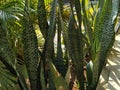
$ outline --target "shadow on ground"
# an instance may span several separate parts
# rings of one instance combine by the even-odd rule
[[[108,62],[104,68],[103,69],[102,73],[100,77],[100,80],[98,85],[97,90],[120,90],[120,35],[119,35],[115,37],[117,38],[116,39],[112,50],[108,58]]]

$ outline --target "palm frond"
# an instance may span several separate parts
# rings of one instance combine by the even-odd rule
[[[17,83],[17,77],[9,71],[5,65],[0,61],[0,88],[3,88],[8,89],[14,87],[15,87],[15,86]],[[1,58],[0,57],[0,59],[1,59]]]
[[[4,4],[1,6],[0,7],[0,19],[5,22],[12,19],[13,20],[19,20],[19,15],[21,15],[20,11],[21,12],[23,12],[23,9],[19,7],[16,6],[17,3],[19,6],[20,2],[16,1],[17,2],[13,1],[12,2],[8,2]]]

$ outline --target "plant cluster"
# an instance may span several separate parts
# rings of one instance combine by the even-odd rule
[[[77,90],[96,90],[97,85],[99,81],[100,75],[104,66],[107,61],[107,57],[110,52],[114,42],[115,34],[118,31],[120,23],[118,19],[120,11],[120,0],[100,0],[96,2],[98,3],[93,3],[89,0],[71,0],[67,3],[63,0],[1,0],[0,3],[0,71],[1,69],[0,76],[0,89],[5,90],[13,89],[30,90],[73,90],[76,86]]]

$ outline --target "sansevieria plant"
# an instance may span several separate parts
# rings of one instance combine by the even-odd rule
[[[99,0],[95,5],[88,0],[70,0],[67,4],[62,0],[35,0],[35,3],[31,2],[34,0],[26,0],[23,2],[19,0],[15,0],[24,5],[8,4],[5,2],[6,6],[4,8],[0,5],[0,66],[0,89],[8,90],[10,88],[14,87],[18,87],[22,90],[96,90],[97,85],[103,68],[105,64],[110,51],[114,42],[115,34],[114,30],[115,26],[115,21],[117,17],[119,11],[120,5],[120,0]],[[18,39],[13,40],[13,38],[7,36],[12,36],[16,28],[11,25],[11,21],[12,22],[21,27],[22,33],[19,37],[22,41],[16,40]],[[19,57],[15,52],[20,50],[15,50],[16,46],[20,47],[22,51],[21,53],[22,59],[18,60]],[[43,44],[41,48],[39,44],[39,39],[43,39]],[[41,33],[41,38],[39,38],[37,32]],[[6,85],[2,78],[6,80]],[[11,14],[9,10],[11,6]],[[25,66],[23,71],[22,67]],[[17,45],[19,41],[20,45]],[[19,12],[19,16],[17,16]],[[12,21],[10,20],[15,19]],[[23,72],[26,71],[27,73]],[[19,11],[16,10],[19,9]]]

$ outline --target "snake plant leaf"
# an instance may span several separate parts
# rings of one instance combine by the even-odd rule
[[[112,12],[113,10],[112,14],[111,18],[112,16],[112,21],[113,23],[116,18],[118,14],[119,2],[119,0],[112,0],[112,5],[113,3]]]
[[[25,62],[29,78],[30,82],[31,90],[37,90],[39,89],[39,85],[41,84],[38,84],[39,82],[38,78],[37,80],[38,76],[38,72],[39,60],[39,53],[38,46],[37,37],[33,26],[33,22],[31,21],[29,12],[28,7],[29,9],[28,5],[28,1],[26,0],[25,5],[25,15],[24,20],[25,24],[24,22],[23,38],[23,42],[24,54]]]
[[[57,70],[54,65],[50,60],[49,63],[50,71],[52,75],[51,75],[55,86],[56,90],[69,90],[68,87],[68,86],[65,80],[64,79]]]
[[[49,69],[49,73],[48,71],[49,74],[48,76],[49,78],[49,90],[54,90],[56,87],[55,82],[54,84],[53,72],[52,73]],[[48,65],[49,65],[49,64],[48,63]]]
[[[86,1],[84,1],[86,0],[82,1],[82,9],[84,14],[83,21],[85,28],[85,30],[88,36],[89,42],[91,45],[93,42],[93,33],[92,28],[90,24],[90,22],[87,16],[86,11],[85,5]]]
[[[23,36],[24,50],[25,63],[26,65],[29,77],[31,86],[31,90],[37,90],[38,81],[37,78],[38,73],[37,72],[39,59],[37,58],[39,58],[38,55],[39,51],[38,50],[38,46],[37,39],[35,31],[33,27],[33,23],[32,25],[31,21],[24,21],[26,22],[24,31],[23,32]]]
[[[66,68],[65,70],[65,65],[63,59],[63,54],[61,44],[61,27],[60,26],[62,25],[58,24],[57,37],[58,35],[57,42],[57,54],[55,62],[54,60],[57,70],[62,74],[60,75],[65,76]]]
[[[54,42],[53,44],[56,29],[56,25],[55,27],[56,23],[56,12],[57,0],[53,0],[51,8],[50,17],[50,22],[49,20],[50,23],[47,36],[45,42],[45,51],[44,49],[45,53],[45,60],[46,64],[49,60],[53,60],[54,55],[53,57],[54,51]],[[54,89],[53,80],[51,77],[51,73],[47,72],[48,73],[50,74],[48,75],[49,81],[49,86],[50,90],[53,90]]]
[[[62,39],[61,34],[62,34],[61,30],[62,32],[61,22],[56,23],[58,24],[57,37],[57,54],[55,62],[54,60],[55,64],[55,65],[57,69],[64,78],[67,70],[66,66],[68,65],[66,64],[65,63],[63,59],[63,54],[61,44],[61,37]],[[63,1],[59,1],[59,10],[58,14],[59,12],[58,17],[58,21],[60,21],[60,17],[62,14],[61,10],[62,12],[62,4],[61,6],[62,2]]]
[[[107,55],[109,51],[112,47],[115,40],[114,38],[115,38],[114,26],[114,22],[116,15],[117,17],[118,10],[118,6],[119,0],[113,0],[115,1],[112,0],[112,11],[111,9],[110,14],[107,15],[109,15],[108,19],[106,18],[105,17],[106,21],[104,24],[102,34],[101,41],[100,39],[101,45],[100,43],[102,49],[103,48],[102,50],[101,48],[101,58],[100,56],[101,60],[100,65],[101,67],[104,62],[104,58],[106,58],[103,56],[107,56]],[[102,61],[103,59],[103,63]]]
[[[40,70],[41,68],[40,72],[41,71],[40,75],[41,81],[42,90],[46,90],[45,81],[44,73],[43,62],[41,60],[40,64],[41,64]]]
[[[95,88],[98,82],[99,77],[103,67],[106,60],[106,58],[108,54],[108,53],[112,46],[114,41],[114,35],[115,35],[114,31],[114,27],[113,18],[115,13],[114,11],[116,6],[114,5],[117,5],[113,2],[111,1],[113,0],[106,0],[104,3],[103,7],[99,13],[99,17],[97,18],[99,18],[98,22],[95,23],[98,23],[93,25],[95,25],[94,28],[95,32],[94,36],[95,34],[94,47],[95,45],[94,49],[95,53],[94,52],[95,56],[93,61],[93,75],[92,84],[91,86]],[[99,31],[99,36],[98,34]],[[99,27],[98,25],[99,23]]]
[[[70,48],[69,40],[68,35],[67,26],[63,20],[60,9],[59,12],[59,17],[60,25],[63,37],[63,38],[65,42],[65,46],[67,50],[68,52],[69,50],[69,55],[71,58],[72,52]]]
[[[119,2],[118,13],[120,13],[120,0]]]
[[[59,6],[60,11],[63,16],[63,8],[64,0],[58,0]]]
[[[88,85],[89,87],[92,82],[92,78],[93,68],[93,64],[91,60],[86,66],[87,78]]]
[[[94,36],[94,43],[96,42],[96,44],[94,44],[92,44],[92,60],[94,60],[96,51],[96,47],[99,45],[97,43],[99,42],[99,39],[101,35],[100,36],[101,32],[101,30],[97,27],[102,27],[99,25],[100,17],[100,13],[102,9],[104,3],[102,2],[100,1],[102,0],[99,1],[100,7],[99,5],[98,11],[95,18],[94,23],[94,31],[93,36],[94,34],[93,38]]]
[[[53,49],[52,47],[55,45],[53,45],[53,41],[55,34],[55,28],[56,20],[55,22],[56,18],[55,20],[56,16],[56,12],[57,0],[53,0],[50,14],[50,26],[49,27],[47,36],[46,41],[46,51],[45,55],[46,57],[46,61],[50,59],[52,57]]]
[[[108,44],[106,46],[105,41],[106,40],[108,39],[109,41],[110,42],[111,42],[111,36],[112,38],[114,34],[113,30],[113,26],[112,21],[110,18],[112,17],[110,17],[112,10],[112,0],[108,1],[110,0],[106,0],[106,2],[105,2],[101,11],[99,15],[99,23],[98,21],[99,27],[98,26],[98,25],[93,26],[95,27],[95,31],[97,31],[97,33],[95,33],[95,40],[94,44],[96,44],[95,47],[95,52],[96,50],[95,55],[95,61],[93,61],[93,78],[94,76],[93,81],[93,83],[96,83],[99,77],[100,62],[104,63],[108,49],[110,47],[108,47],[110,43]],[[100,55],[103,59],[101,62],[101,60],[99,56]],[[102,47],[105,49],[100,48],[104,45],[106,47]],[[102,57],[101,55],[101,51],[102,53],[104,52],[104,54],[102,54]],[[110,28],[106,26],[110,25]],[[100,42],[103,41],[104,43]],[[106,42],[107,44],[108,42],[108,41]],[[99,31],[99,35],[98,33]],[[106,35],[106,39],[105,37]],[[109,38],[107,38],[108,36]]]
[[[81,10],[81,5],[80,0],[76,0],[74,1],[75,7],[76,12],[79,25],[79,30],[81,34],[81,23],[82,19]]]
[[[38,15],[38,20],[40,29],[42,34],[43,34],[44,38],[48,37],[47,36],[48,29],[48,25],[46,16],[45,3],[44,2],[46,1],[42,0],[38,0],[38,11],[37,9]]]
[[[73,60],[78,60],[79,57],[78,56],[79,52],[78,54],[77,50],[79,47],[79,45],[77,44],[80,44],[75,41],[79,40],[79,33],[77,29],[76,30],[77,27],[76,22],[73,16],[74,15],[71,15],[69,24],[68,29],[68,33],[69,41],[72,52],[74,52],[75,49],[75,54],[72,55],[72,56],[78,58]],[[77,63],[76,61],[75,63]],[[74,55],[75,55],[76,56],[74,56]]]
[[[83,88],[84,87],[83,82],[84,82],[83,67],[83,48],[82,44],[83,46],[83,41],[80,37],[81,33],[79,31],[77,27],[77,24],[73,15],[71,15],[69,24],[68,29],[68,34],[70,46],[72,48],[70,48],[72,52],[75,52],[73,53],[72,54],[72,59],[75,66],[77,77],[78,80],[80,84],[80,88]]]

